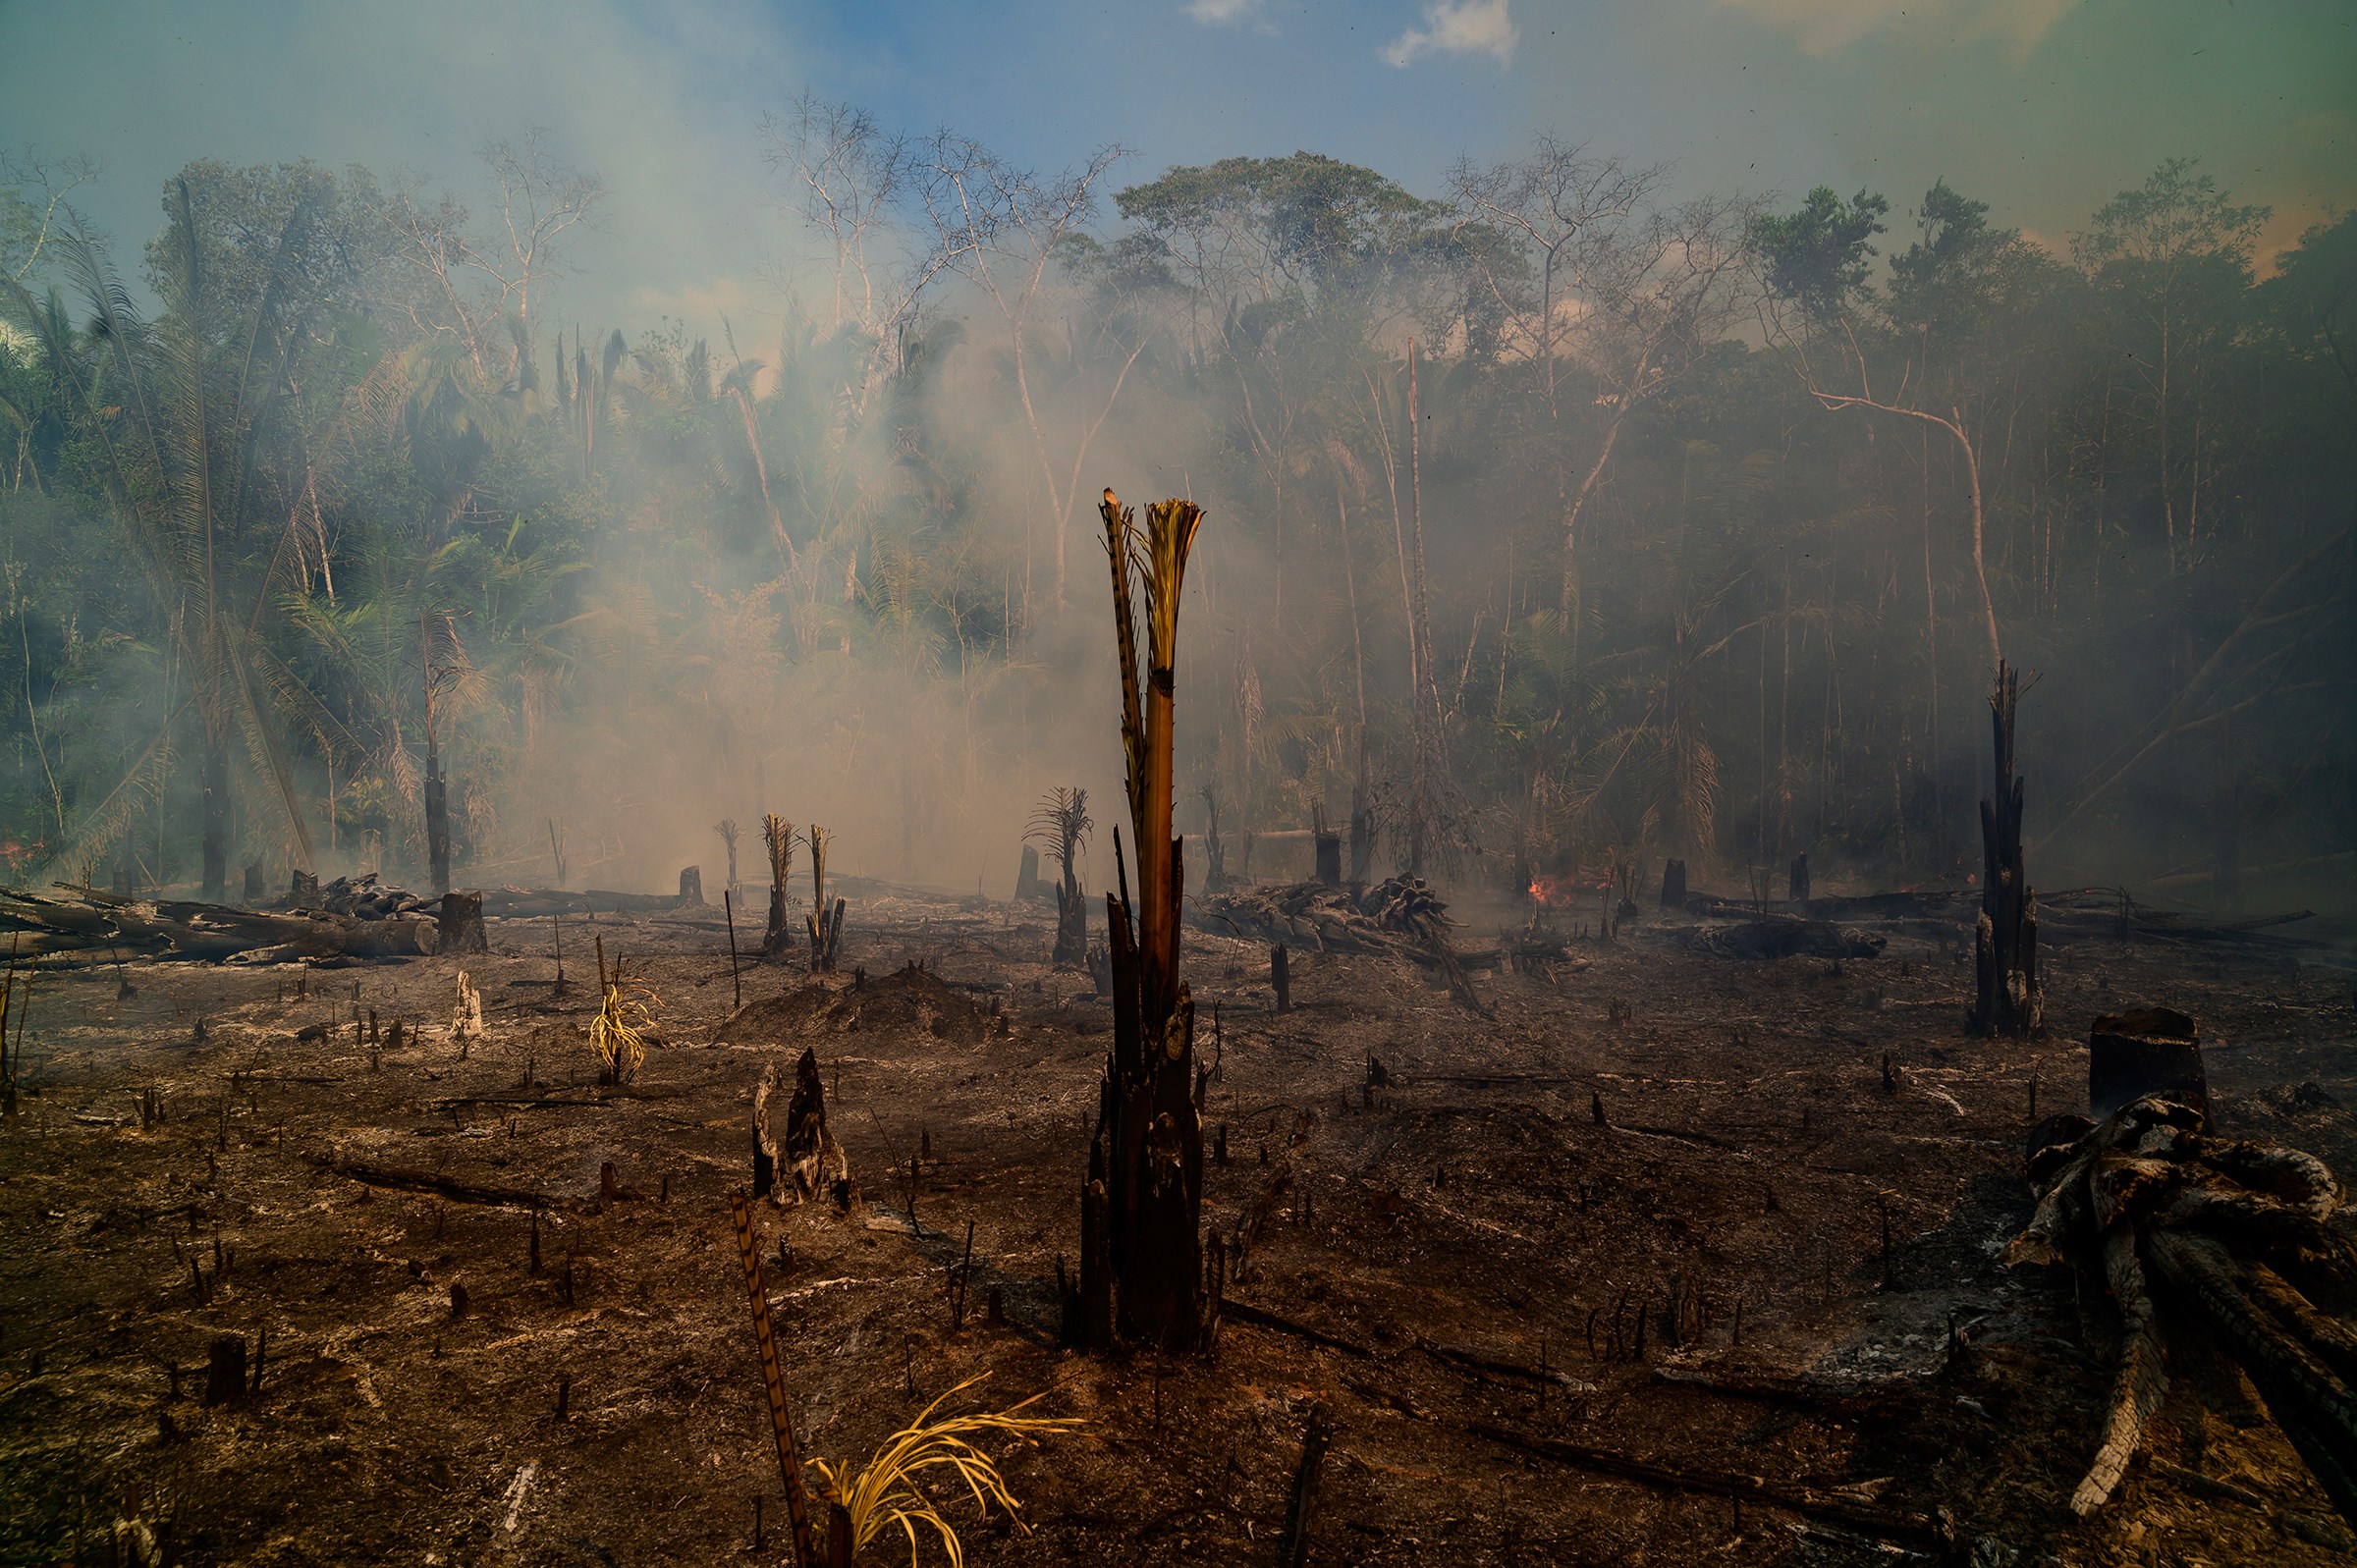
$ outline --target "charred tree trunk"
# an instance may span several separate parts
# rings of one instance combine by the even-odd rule
[[[426,777],[424,784],[424,808],[431,889],[434,895],[441,896],[450,892],[450,848],[446,782],[436,746],[429,739]]]
[[[753,1196],[769,1196],[781,1205],[811,1200],[849,1179],[848,1159],[827,1128],[823,1083],[814,1051],[806,1048],[797,1060],[794,1085],[781,1128],[774,1109],[778,1088],[773,1067],[756,1086],[753,1118],[754,1149]]]
[[[1219,799],[1216,791],[1207,784],[1200,791],[1206,807],[1207,826],[1205,838],[1207,864],[1206,892],[1223,891],[1228,885],[1224,862],[1224,845],[1221,833]]]
[[[1811,881],[1807,855],[1805,851],[1790,863],[1788,875],[1788,901],[1795,904],[1807,903],[1811,896]]]
[[[264,899],[263,868],[259,862],[247,864],[244,870],[244,889],[242,902],[248,907],[258,907]]]
[[[1194,1097],[1193,1001],[1178,974],[1183,883],[1181,844],[1171,833],[1176,633],[1185,562],[1201,514],[1192,504],[1176,499],[1150,508],[1145,530],[1108,490],[1101,509],[1111,559],[1127,771],[1127,796],[1138,854],[1135,921],[1119,832],[1114,839],[1118,891],[1107,894],[1107,942],[1113,990],[1114,1041],[1100,1089],[1100,1109],[1083,1189],[1080,1279],[1065,1301],[1068,1332],[1098,1349],[1128,1343],[1188,1350],[1205,1342],[1212,1325],[1201,1240],[1202,1134]],[[1139,671],[1139,622],[1132,592],[1143,586],[1145,671]]]
[[[1340,887],[1342,883],[1342,838],[1328,829],[1323,806],[1314,809],[1313,820],[1314,878],[1327,887]]]
[[[678,901],[683,906],[702,906],[704,902],[699,865],[682,868],[679,877],[679,889]]]
[[[1659,907],[1665,910],[1683,909],[1687,902],[1687,867],[1683,859],[1669,859],[1665,865]]]
[[[226,901],[231,810],[227,736],[215,734],[207,725],[202,765],[201,839],[202,899],[217,904]]]
[[[1058,905],[1058,927],[1053,960],[1058,967],[1086,968],[1088,947],[1085,899],[1078,887],[1075,874],[1068,867],[1064,880],[1055,888]]]
[[[1996,798],[1981,800],[1984,860],[1981,911],[1976,930],[1976,998],[1969,1021],[1975,1033],[2024,1037],[2042,1026],[2043,1005],[2037,972],[2035,896],[2025,877],[2022,846],[2023,782],[2015,776],[2015,722],[2019,688],[2019,674],[2000,660],[1992,702]]]

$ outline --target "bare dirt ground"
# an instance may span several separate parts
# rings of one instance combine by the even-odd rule
[[[1962,1032],[1969,959],[1903,937],[1877,960],[1742,962],[1672,950],[1642,932],[1578,944],[1558,973],[1477,976],[1487,1020],[1396,960],[1295,954],[1290,1013],[1274,1012],[1263,947],[1189,932],[1184,964],[1219,1041],[1207,1101],[1207,1224],[1250,1235],[1214,1359],[1093,1359],[1057,1345],[1055,1264],[1075,1252],[1079,1182],[1110,1018],[1084,977],[1048,967],[1052,912],[883,892],[851,905],[841,975],[747,965],[739,1015],[717,920],[599,917],[597,931],[660,995],[659,1045],[627,1089],[596,1088],[585,928],[568,922],[569,995],[552,997],[548,921],[492,921],[492,956],[470,960],[489,1033],[463,1055],[450,1037],[456,959],[308,972],[156,962],[40,975],[19,1111],[0,1138],[0,1547],[6,1562],[122,1563],[148,1537],[180,1563],[641,1564],[779,1561],[783,1504],[728,1200],[749,1181],[751,1087],[815,1046],[858,1190],[851,1207],[757,1208],[774,1319],[805,1453],[860,1458],[934,1397],[976,1376],[957,1408],[1040,1402],[1089,1426],[1005,1457],[1027,1530],[953,1509],[972,1558],[987,1563],[1274,1562],[1311,1406],[1335,1423],[1306,1556],[1329,1563],[2328,1563],[2350,1538],[2233,1365],[2177,1341],[2169,1400],[2118,1496],[2083,1525],[2064,1502],[2097,1445],[2114,1321],[2090,1286],[2003,1273],[1995,1256],[2028,1213],[2020,1142],[2037,1113],[2082,1108],[2089,1020],[2130,1003],[2179,1005],[2202,1020],[2219,1122],[2357,1167],[2348,973],[2276,955],[2213,958],[2179,946],[2083,944],[2047,953],[2049,1039],[1988,1043]],[[230,1333],[266,1346],[258,1396],[203,1405],[207,1342]],[[1855,1505],[1863,1523],[1779,1505],[1777,1487]],[[365,1043],[368,1011],[409,1022],[400,1048]],[[969,1225],[964,1319],[951,1321]],[[1369,1092],[1370,1053],[1395,1081]]]

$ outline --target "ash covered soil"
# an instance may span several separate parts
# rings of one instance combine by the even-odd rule
[[[1215,1358],[1094,1358],[1058,1346],[1056,1263],[1076,1258],[1078,1188],[1111,1019],[1086,977],[1049,967],[1053,912],[908,893],[853,904],[839,975],[747,963],[740,1010],[718,919],[599,916],[596,932],[658,995],[657,1044],[627,1088],[597,1087],[586,926],[567,926],[570,993],[555,994],[547,921],[491,921],[492,955],[315,971],[150,962],[39,976],[18,1111],[0,1146],[0,1560],[115,1562],[152,1536],[181,1563],[614,1564],[781,1560],[785,1512],[729,1200],[750,1177],[752,1087],[814,1047],[856,1187],[850,1206],[755,1207],[787,1388],[806,1455],[858,1459],[957,1383],[956,1410],[1013,1405],[1087,1420],[1082,1433],[998,1450],[1025,1528],[950,1509],[976,1562],[1276,1561],[1311,1408],[1334,1421],[1306,1558],[1331,1563],[2321,1563],[2342,1560],[2349,1537],[2233,1364],[2179,1350],[2166,1403],[2119,1494],[2084,1524],[2065,1505],[2098,1444],[2117,1321],[2091,1289],[2001,1270],[1996,1256],[2028,1214],[2021,1140],[2037,1114],[2084,1108],[2087,1023],[2123,1005],[2170,1004],[2201,1019],[2220,1128],[2291,1144],[2357,1170],[2348,974],[2274,954],[2214,958],[2181,945],[2079,945],[2046,954],[2050,1039],[1985,1042],[1963,1032],[1969,957],[1903,935],[1879,959],[1740,961],[1677,949],[1641,924],[1547,972],[1476,975],[1485,1019],[1415,968],[1384,956],[1292,955],[1290,1012],[1275,1011],[1264,946],[1189,931],[1183,964],[1204,1015],[1207,1225],[1245,1242]],[[229,1333],[264,1348],[258,1395],[204,1405],[207,1344]],[[487,1035],[462,1054],[450,1027],[460,968],[481,988]]]

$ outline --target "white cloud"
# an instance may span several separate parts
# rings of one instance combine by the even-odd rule
[[[1821,56],[1835,52],[1869,34],[1910,25],[1931,25],[1944,41],[1988,37],[2000,40],[2016,61],[2025,57],[2077,0],[1720,0],[1721,4],[1745,12],[1765,24],[1792,33],[1805,53]]]
[[[1424,27],[1409,27],[1381,51],[1381,57],[1393,67],[1403,68],[1427,53],[1494,55],[1502,68],[1510,63],[1520,36],[1508,13],[1508,0],[1434,0],[1424,8]]]
[[[1250,18],[1260,10],[1264,0],[1186,0],[1183,10],[1192,20],[1207,26],[1221,26]]]

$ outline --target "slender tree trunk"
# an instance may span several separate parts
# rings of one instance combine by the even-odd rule
[[[1948,425],[1964,458],[1969,485],[1972,519],[1971,536],[1972,555],[1976,583],[1984,617],[1988,662],[1993,668],[2002,662],[1999,625],[1989,586],[1984,552],[1984,497],[1978,454],[1964,428],[1960,410],[1955,410],[1954,421]]]
[[[1410,426],[1410,514],[1413,544],[1413,587],[1411,636],[1416,648],[1420,679],[1414,728],[1417,753],[1411,804],[1409,873],[1422,876],[1427,842],[1432,831],[1438,782],[1443,766],[1439,726],[1439,695],[1430,635],[1428,591],[1420,489],[1420,406],[1418,392],[1418,347],[1412,338],[1408,345],[1408,414]]]
[[[202,767],[202,900],[217,903],[226,901],[231,811],[227,738],[206,724]]]
[[[1337,497],[1340,537],[1353,639],[1354,670],[1356,688],[1357,719],[1362,731],[1367,722],[1362,628],[1355,594],[1354,569],[1348,533],[1346,506],[1339,490]]]
[[[434,896],[440,897],[450,892],[450,852],[446,785],[437,748],[429,735],[426,777],[424,783],[424,812],[431,887]]]
[[[1940,749],[1938,625],[1929,490],[1928,425],[1920,429],[1920,488],[1919,505],[1923,552],[1923,576],[1926,598],[1927,679],[1928,721],[1935,794],[1945,807]]]

